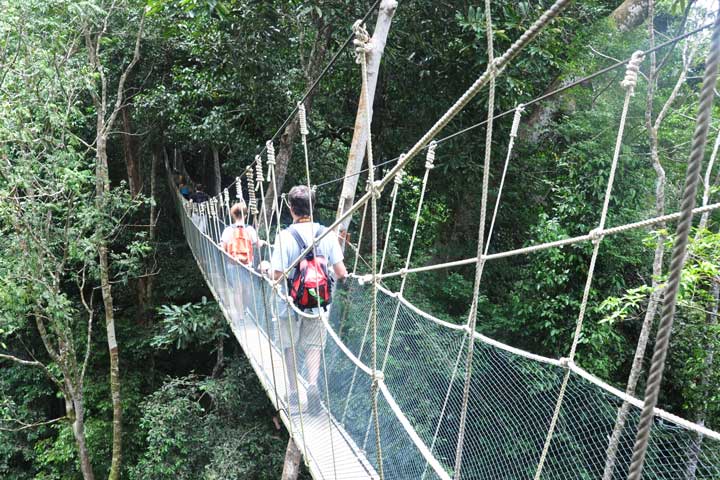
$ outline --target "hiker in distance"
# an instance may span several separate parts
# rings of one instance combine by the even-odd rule
[[[227,226],[222,232],[220,244],[223,249],[231,257],[227,262],[226,266],[228,282],[233,296],[233,304],[237,312],[243,313],[245,303],[250,301],[249,291],[241,286],[249,283],[241,281],[242,276],[247,275],[240,263],[252,269],[254,261],[254,248],[263,246],[266,242],[259,240],[256,230],[251,226],[246,224],[247,206],[243,201],[233,205],[230,210],[230,214],[233,220],[232,224]]]
[[[313,250],[298,262],[293,272],[288,279],[288,292],[295,306],[306,314],[316,316],[330,304],[333,277],[340,282],[347,277],[347,271],[343,262],[344,256],[335,233],[331,232],[318,242]],[[318,387],[318,381],[325,330],[320,318],[310,318],[296,314],[293,310],[281,305],[278,312],[279,330],[283,347],[288,380],[288,402],[302,404],[294,372],[296,371],[292,346],[297,349],[304,348],[308,383],[307,402],[311,414],[319,414],[321,397]],[[287,196],[293,223],[276,237],[271,259],[271,267],[274,280],[280,280],[302,252],[312,245],[313,239],[325,232],[326,227],[311,221],[311,209],[314,202],[314,193],[306,186],[301,185],[292,187]]]

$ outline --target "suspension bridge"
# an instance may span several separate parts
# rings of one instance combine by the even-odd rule
[[[656,407],[674,309],[673,282],[679,281],[692,216],[720,209],[720,203],[695,204],[698,172],[705,147],[720,50],[720,20],[715,22],[712,36],[681,212],[614,227],[605,226],[629,108],[645,51],[596,74],[626,65],[626,76],[618,87],[625,95],[612,162],[606,169],[607,188],[596,228],[583,235],[508,251],[488,253],[505,177],[525,106],[494,116],[494,82],[504,69],[569,2],[558,0],[503,54],[495,58],[492,46],[492,22],[488,21],[488,67],[447,112],[380,178],[376,179],[371,140],[367,142],[368,191],[296,259],[295,263],[344,220],[362,208],[370,216],[369,259],[359,257],[360,245],[350,245],[355,254],[351,277],[337,288],[330,310],[313,313],[298,311],[282,287],[291,269],[275,282],[258,269],[236,263],[219,245],[222,230],[231,222],[229,210],[234,201],[246,202],[261,234],[269,244],[279,230],[286,199],[277,195],[273,140],[232,186],[207,202],[195,204],[175,195],[187,242],[204,277],[253,368],[316,479],[540,479],[640,479],[720,479],[720,434]],[[574,359],[581,333],[599,249],[604,238],[670,221],[679,223],[662,318],[644,401],[626,394],[580,367]],[[476,331],[478,295],[485,262],[588,242],[593,249],[573,340],[566,355],[550,358],[530,353],[482,335]],[[484,88],[488,88],[488,119],[473,127],[486,126],[484,177],[477,257],[441,264],[412,267],[412,256],[426,190],[443,128]],[[404,296],[406,281],[416,272],[453,268],[463,265],[476,266],[474,294],[466,324],[451,324],[421,310]],[[384,272],[388,241],[405,166],[425,151],[425,170],[410,243],[402,270]],[[280,333],[282,317],[302,316],[322,325],[318,398],[308,394],[307,366],[311,352],[300,342],[289,342]],[[515,114],[494,209],[487,208],[493,120],[510,112]],[[391,203],[384,246],[378,244],[378,199],[391,183]],[[354,26],[356,51],[363,82],[367,81],[365,57],[368,37],[360,21]],[[312,186],[304,106],[301,101],[293,112],[299,116],[308,188]],[[382,280],[401,276],[400,290],[391,291]],[[271,205],[264,205],[266,184],[276,192]],[[292,362],[283,352],[292,350]],[[491,19],[487,1],[486,18]]]

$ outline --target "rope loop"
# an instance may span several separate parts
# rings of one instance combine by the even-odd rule
[[[267,157],[267,164],[270,165],[275,165],[276,161],[275,156],[275,151],[274,146],[272,140],[268,140],[266,143]]]
[[[251,213],[255,215],[259,213],[257,209],[257,201],[255,191],[256,190],[254,178],[251,167],[248,167],[246,171],[248,184],[248,189],[249,201],[248,206]]]
[[[436,153],[437,142],[433,140],[428,147],[426,158],[425,169],[429,170],[434,168],[434,164]]]
[[[365,56],[368,53],[372,50],[370,43],[370,36],[362,20],[358,20],[353,24],[352,30],[355,35],[353,42],[355,46],[356,58],[356,63],[362,63]]]
[[[406,268],[401,268],[399,271],[400,277],[402,278],[406,277],[408,273],[408,269]]]
[[[376,199],[380,199],[383,188],[381,179],[376,181],[374,182],[369,187],[373,197]]]
[[[570,368],[571,364],[573,363],[571,359],[567,357],[563,357],[558,360],[559,364],[561,367],[566,369]]]
[[[265,181],[264,178],[262,162],[262,158],[260,155],[256,155],[255,159],[256,161],[255,167],[256,171],[256,181],[257,185],[256,188],[258,188],[261,183]]]
[[[404,169],[400,169],[394,178],[394,183],[399,186],[402,184],[405,173]]]
[[[598,227],[598,228],[594,229],[589,232],[589,237],[593,244],[597,244],[598,243],[604,238],[605,234],[604,229]]]
[[[298,102],[298,115],[300,127],[300,134],[305,136],[309,133],[308,131],[306,115],[306,110],[303,102]]]
[[[225,188],[223,192],[223,195],[225,204],[229,210],[230,204],[230,198],[229,189],[227,188]]]
[[[625,89],[631,92],[631,95],[634,95],[634,89],[637,83],[638,76],[640,65],[644,59],[644,52],[639,50],[633,53],[627,67],[624,79],[621,83],[621,86]]]
[[[513,138],[517,136],[522,114],[523,114],[525,109],[525,105],[521,103],[516,106],[512,125],[510,135]]]

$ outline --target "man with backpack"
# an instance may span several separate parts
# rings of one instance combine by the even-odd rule
[[[249,293],[247,288],[241,288],[242,283],[240,279],[247,274],[239,264],[252,268],[254,256],[254,246],[260,246],[256,230],[251,226],[245,224],[247,205],[243,202],[234,204],[229,211],[234,222],[223,230],[220,243],[222,248],[234,260],[226,262],[226,274],[234,299],[240,297],[241,301],[236,303],[236,308],[242,312],[243,301],[249,301]]]
[[[331,301],[333,277],[339,281],[343,280],[348,274],[343,261],[344,257],[335,233],[331,232],[318,242],[310,252],[296,264],[295,261],[301,253],[313,244],[313,240],[325,232],[326,228],[320,224],[311,222],[311,206],[314,202],[313,193],[307,186],[295,186],[290,191],[287,198],[290,208],[293,224],[279,234],[276,239],[271,259],[274,280],[281,280],[285,271],[295,264],[294,270],[288,277],[287,292],[298,309],[309,315],[318,315],[322,310],[326,310]],[[292,402],[299,401],[295,372],[293,344],[297,350],[302,345],[305,354],[307,378],[309,385],[307,399],[311,413],[319,413],[321,396],[318,387],[318,381],[325,330],[321,319],[298,315],[286,306],[281,305],[278,312],[278,320],[288,380],[288,399]]]

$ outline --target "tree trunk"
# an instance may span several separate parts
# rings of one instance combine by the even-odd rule
[[[73,433],[77,446],[81,472],[84,480],[94,480],[94,474],[86,441],[84,419],[84,402],[81,394],[75,393],[66,396],[66,412],[72,419],[72,427]],[[77,398],[69,398],[70,395]]]
[[[121,463],[122,447],[122,408],[120,390],[119,355],[115,329],[112,290],[112,286],[110,282],[107,240],[103,236],[99,242],[98,250],[101,291],[105,314],[106,331],[110,362],[110,385],[113,413],[112,455],[109,480],[119,480]],[[107,150],[106,126],[104,122],[104,111],[102,117],[99,112],[98,116],[96,166],[96,202],[98,210],[105,211],[104,196],[109,190],[109,180]]]
[[[219,156],[219,152],[217,148],[213,146],[212,151],[212,155],[213,161],[212,165],[213,177],[213,195],[218,195],[222,188],[221,172],[220,165]]]
[[[331,40],[332,26],[325,24],[324,17],[313,16],[317,30],[317,35],[305,70],[306,82],[308,89],[318,76],[323,66],[327,51]],[[297,115],[287,126],[280,137],[276,151],[275,178],[278,191],[283,191],[285,178],[292,155],[294,140],[299,132],[299,121]],[[304,102],[307,117],[309,117],[317,89],[308,94]],[[268,186],[265,196],[265,205],[272,205],[275,192],[272,183]]]
[[[648,15],[648,0],[626,0],[614,10],[610,16],[619,32],[624,32],[629,31],[639,26],[644,22]]]
[[[156,237],[157,213],[157,201],[156,197],[157,193],[157,184],[156,180],[157,174],[157,168],[159,163],[160,153],[156,150],[152,156],[150,179],[150,197],[151,201],[149,219],[149,241],[153,249],[153,260],[155,256],[156,247],[155,243]],[[145,292],[146,296],[145,301],[147,305],[151,303],[154,283],[154,277],[152,270],[146,280],[146,288]]]
[[[138,161],[138,151],[136,138],[133,134],[130,106],[126,105],[121,111],[121,115],[123,126],[122,136],[124,155],[130,192],[134,199],[141,191],[143,183],[140,168]]]
[[[223,365],[224,361],[224,337],[220,336],[217,341],[216,352],[217,350],[216,357],[216,362],[212,372],[212,378],[218,378],[222,370]]]
[[[367,100],[369,105],[365,104],[366,95],[363,88],[361,88],[350,151],[345,173],[346,177],[344,181],[337,212],[337,219],[353,206],[359,178],[358,172],[362,169],[363,161],[365,157],[367,141],[370,134],[366,117],[368,114],[372,122],[374,100],[379,73],[380,64],[393,18],[398,4],[396,0],[381,0],[378,17],[371,41],[371,50],[367,55]],[[343,221],[339,227],[340,237],[344,239],[351,221],[351,216]]]
[[[521,130],[520,137],[536,143],[544,129],[563,108],[566,96],[561,94],[551,99],[541,102],[528,117],[525,128]],[[638,27],[648,18],[648,0],[626,0],[609,15],[616,29],[620,32],[626,32]],[[544,93],[548,93],[555,90],[576,79],[570,78],[563,80],[563,75],[555,78],[546,89]]]
[[[290,438],[287,446],[283,469],[281,480],[297,480],[300,471],[301,453],[292,438]]]
[[[631,370],[626,387],[625,393],[631,396],[635,395],[636,389],[643,367],[647,345],[658,307],[662,297],[662,290],[658,282],[662,272],[666,235],[658,235],[655,250],[652,269],[652,289],[633,360]],[[656,174],[655,199],[655,209],[657,217],[665,214],[665,193],[666,175],[659,158],[658,130],[662,117],[653,122],[653,106],[656,83],[659,76],[657,70],[656,56],[654,52],[650,54],[650,64],[645,115],[645,122],[648,135],[652,165]],[[616,422],[608,446],[603,480],[608,480],[612,479],[617,457],[617,452],[631,404],[623,402],[616,418]],[[653,0],[646,7],[646,15],[650,18],[648,27],[650,40],[650,49],[654,46]],[[661,223],[654,228],[659,231],[665,229],[665,224]],[[667,99],[669,104],[673,99]]]
[[[720,299],[720,279],[714,279],[712,286],[712,303],[709,307],[706,319],[706,348],[707,354],[703,363],[702,375],[699,386],[699,390],[703,396],[707,398],[713,394],[708,384],[712,371],[712,367],[714,362],[715,346],[715,336],[711,333],[717,324]],[[687,480],[695,480],[697,469],[703,438],[702,434],[696,434],[693,440],[690,451],[686,476]],[[703,399],[703,403],[698,413],[697,419],[697,423],[704,426],[707,412],[705,405],[705,399]]]

